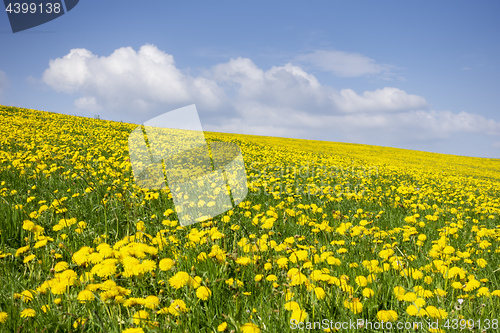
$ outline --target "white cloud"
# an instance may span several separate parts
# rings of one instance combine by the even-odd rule
[[[340,110],[347,112],[371,112],[376,111],[381,112],[400,111],[424,108],[427,108],[427,102],[423,97],[406,93],[406,92],[397,88],[389,87],[385,87],[382,89],[378,89],[374,91],[365,91],[362,96],[358,95],[352,89],[342,89],[339,94],[332,98],[334,102]]]
[[[387,87],[373,91],[367,91],[360,95],[350,89],[342,89],[339,93],[331,87],[322,86],[314,76],[305,72],[302,68],[289,63],[283,66],[275,66],[267,71],[260,69],[249,58],[237,58],[225,63],[214,66],[212,78],[218,82],[228,85],[232,89],[236,89],[238,98],[250,101],[261,101],[268,105],[281,106],[287,106],[307,110],[316,114],[315,109],[326,110],[330,112],[394,112],[428,107],[424,97],[408,94],[402,90],[391,87]]]
[[[390,71],[392,66],[385,64],[378,64],[375,60],[363,55],[356,53],[351,53],[333,50],[316,50],[314,52],[297,56],[295,60],[310,64],[324,71],[331,72],[340,77],[356,77],[368,75],[381,75],[390,76],[394,75]]]
[[[500,135],[500,122],[485,118],[479,115],[463,112],[457,114],[447,111],[423,110],[414,110],[396,113],[380,113],[322,114],[315,114],[289,108],[275,108],[257,103],[237,104],[238,116],[228,121],[222,119],[218,122],[214,122],[211,126],[206,126],[206,130],[261,135],[336,141],[417,149],[425,145],[426,149],[432,149],[439,143],[447,142],[451,144],[455,136],[471,138],[471,145],[475,138],[491,135]],[[474,154],[480,151],[476,149],[463,154]]]
[[[448,111],[416,111],[404,115],[405,119],[407,123],[415,123],[435,133],[483,133],[489,135],[500,135],[500,123],[492,119],[487,119],[481,115],[469,113],[463,111],[459,113],[455,113]]]
[[[92,79],[89,69],[88,63],[97,59],[98,58],[89,51],[85,49],[72,49],[69,54],[61,58],[50,61],[49,68],[43,73],[43,81],[57,91],[70,93],[84,87],[87,80]]]
[[[77,108],[85,110],[93,111],[97,111],[102,110],[102,106],[98,104],[95,97],[81,97],[74,101],[74,104]]]
[[[116,50],[110,55],[100,57],[85,49],[73,49],[65,56],[50,61],[49,67],[43,74],[43,81],[55,90],[67,93],[77,93],[84,96],[74,101],[77,107],[90,109],[103,108],[111,110],[128,110],[132,106],[142,110],[164,103],[168,104],[199,103],[205,107],[213,108],[219,105],[223,96],[223,92],[215,82],[202,78],[191,77],[181,72],[176,66],[172,56],[163,52],[153,45],[144,45],[137,52],[128,46]]]
[[[152,45],[144,45],[137,52],[129,47],[117,49],[111,55],[100,57],[85,49],[73,49],[67,55],[50,61],[48,69],[44,72],[42,80],[56,91],[81,94],[74,102],[78,108],[94,111],[99,110],[120,110],[124,112],[141,112],[160,104],[166,108],[175,105],[197,103],[203,108],[218,109],[231,105],[236,109],[235,103],[245,104],[256,102],[275,108],[286,107],[290,109],[305,110],[311,113],[354,112],[398,112],[427,106],[425,99],[419,96],[408,94],[400,89],[387,87],[373,91],[367,91],[360,95],[349,89],[344,89],[339,92],[331,87],[321,85],[314,75],[307,73],[300,67],[289,63],[282,66],[275,66],[265,72],[248,58],[238,58],[216,65],[201,76],[195,78],[184,73],[176,67],[173,56],[163,52]]]
[[[4,89],[8,86],[8,79],[6,73],[0,70],[0,93],[2,93]]]
[[[216,65],[211,70],[211,78],[225,86],[229,92],[234,91],[238,100],[253,101],[259,101],[264,102],[269,105],[280,106],[309,107],[316,104],[326,97],[321,86],[315,77],[305,72],[299,67],[288,64],[279,67],[275,66],[267,71],[260,69],[249,58],[232,59],[226,63]]]
[[[68,55],[51,61],[43,76],[43,81],[57,91],[79,95],[74,102],[76,107],[91,111],[111,111],[120,112],[116,120],[122,120],[128,115],[142,121],[141,116],[156,105],[162,105],[163,112],[196,102],[205,130],[226,132],[350,142],[399,147],[406,145],[432,145],[438,142],[451,142],[455,136],[474,135],[483,137],[500,135],[500,122],[473,113],[430,110],[424,97],[412,94],[395,87],[386,87],[369,91],[359,92],[349,89],[338,90],[320,83],[317,78],[300,67],[289,63],[282,66],[275,66],[267,70],[261,68],[248,58],[233,59],[204,70],[203,74],[197,77],[190,76],[176,67],[173,56],[159,50],[155,46],[145,45],[136,52],[131,48],[120,48],[108,56],[98,56],[87,50],[81,49],[71,50]],[[368,64],[360,73],[384,72],[368,60]]]

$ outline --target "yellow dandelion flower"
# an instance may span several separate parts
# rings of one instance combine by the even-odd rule
[[[68,285],[65,283],[57,282],[52,285],[50,289],[51,289],[51,292],[55,295],[60,295],[66,292],[67,288]]]
[[[183,271],[179,271],[181,272],[178,272],[173,276],[169,279],[169,283],[173,288],[178,289],[182,288],[183,287],[189,282],[190,278],[189,274]]]
[[[244,333],[260,333],[261,330],[260,329],[258,326],[252,323],[244,323],[240,328],[241,332]]]
[[[374,295],[374,291],[370,288],[364,288],[362,292],[362,295],[367,298],[369,298],[373,296]]]
[[[394,293],[396,297],[399,301],[403,301],[403,298],[405,294],[406,293],[404,288],[400,286],[396,286],[394,289]]]
[[[8,317],[8,314],[5,312],[0,312],[0,323],[2,323],[2,324],[6,322]]]
[[[277,264],[279,268],[287,268],[288,260],[287,258],[283,257],[281,258],[276,261],[276,265]]]
[[[381,251],[380,250],[379,255],[380,257],[385,260],[387,259],[394,254],[394,250],[390,249],[386,249]]]
[[[27,303],[31,301],[34,298],[32,293],[28,290],[24,290],[26,291],[21,292],[20,297],[21,298],[23,302]]]
[[[447,246],[443,249],[443,253],[446,254],[451,254],[455,252],[455,249],[451,246]]]
[[[134,314],[133,317],[133,321],[135,325],[139,325],[145,323],[147,320],[148,322],[149,316],[150,316],[148,312],[143,310],[140,310]]]
[[[143,274],[147,272],[151,272],[156,269],[156,262],[152,260],[148,259],[147,260],[143,260],[140,266],[140,272]]]
[[[29,245],[27,246],[21,247],[16,251],[15,256],[16,257],[17,257],[29,250],[30,246]]]
[[[175,261],[169,258],[164,258],[166,259],[162,259],[159,263],[159,268],[163,271],[167,271],[171,269],[175,264]]]
[[[308,252],[305,250],[298,250],[300,251],[292,252],[292,253],[289,258],[290,261],[294,263],[295,263],[298,261],[303,261],[307,259],[308,257]]]
[[[314,288],[314,290],[315,294],[318,299],[324,299],[326,296],[326,294],[323,288],[319,287],[318,287]]]
[[[23,263],[27,263],[35,259],[37,257],[33,254],[31,255],[29,255],[24,258]]]
[[[222,332],[226,330],[228,325],[226,324],[228,323],[225,322],[221,323],[219,326],[218,324],[217,331]]]
[[[204,286],[200,286],[196,291],[196,295],[199,299],[203,300],[207,300],[211,295],[212,293],[210,289]]]
[[[34,317],[36,315],[36,311],[32,309],[28,308],[28,309],[23,310],[20,315],[21,318],[25,318]]]
[[[124,330],[120,333],[144,333],[144,330],[141,328],[129,328]]]
[[[54,267],[54,271],[56,272],[60,272],[66,270],[69,266],[67,262],[61,261],[62,262],[58,262]]]
[[[290,321],[300,322],[304,322],[307,319],[308,315],[306,311],[299,309],[294,309],[292,312],[290,319]]]
[[[327,263],[330,265],[340,266],[341,264],[341,260],[332,256],[331,256],[327,258]]]
[[[426,301],[422,298],[417,298],[414,302],[414,304],[418,307],[423,307],[426,303]]]
[[[143,301],[144,308],[145,307],[151,309],[152,309],[156,308],[159,304],[159,298],[156,296],[147,296]]]
[[[251,262],[251,258],[247,257],[241,257],[236,260],[236,263],[244,266],[250,263]]]
[[[35,225],[32,221],[26,220],[23,221],[23,225],[22,227],[23,229],[28,231],[32,231],[35,226]]]
[[[284,306],[286,310],[291,311],[297,310],[301,308],[300,307],[298,303],[294,301],[286,302]]]
[[[363,306],[361,302],[356,298],[351,298],[353,299],[348,299],[344,301],[344,305],[347,309],[351,310],[354,314],[357,314],[361,312],[363,308]]]
[[[408,306],[406,311],[408,315],[413,316],[417,316],[421,317],[426,315],[427,314],[425,310],[413,304],[412,304]]]
[[[266,278],[267,281],[277,281],[277,279],[278,279],[276,275],[272,274],[270,276],[269,274]]]
[[[425,309],[427,313],[431,318],[440,319],[445,319],[448,317],[448,313],[444,310],[443,309],[439,309],[433,306],[429,306]]]
[[[190,278],[188,285],[193,288],[196,289],[200,286],[202,282],[202,278],[198,276],[193,277],[195,278]]]
[[[485,259],[481,258],[480,258],[476,260],[477,265],[482,268],[486,267],[487,265],[487,261]]]
[[[417,295],[413,292],[409,292],[405,294],[402,299],[405,301],[409,302],[413,302],[417,299]]]
[[[355,278],[355,282],[361,287],[365,287],[367,285],[367,281],[366,277],[362,276],[358,276]]]
[[[465,287],[462,289],[467,292],[468,292],[476,289],[480,287],[480,283],[479,281],[475,279],[472,279],[467,282]]]
[[[84,318],[79,318],[75,320],[73,324],[73,328],[76,329],[80,326],[83,326],[86,321],[86,319]]]
[[[379,321],[389,322],[393,322],[397,320],[398,318],[398,317],[397,313],[393,310],[382,310],[377,312],[377,317]]]
[[[488,296],[490,295],[489,290],[487,287],[482,287],[478,289],[477,295],[478,297],[481,296]]]
[[[89,301],[93,301],[95,298],[94,294],[89,290],[82,290],[84,291],[80,291],[77,297],[77,299],[81,302],[79,303],[84,303]]]
[[[172,302],[168,309],[169,313],[176,316],[179,316],[181,312],[188,312],[189,310],[186,305],[184,301],[177,299],[173,301]]]
[[[491,292],[491,295],[495,296],[500,297],[500,290],[493,290],[495,291]]]

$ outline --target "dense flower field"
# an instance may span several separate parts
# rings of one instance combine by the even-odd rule
[[[209,220],[184,227],[179,225],[170,190],[142,190],[135,185],[128,156],[127,138],[136,125],[0,106],[0,332],[285,332],[295,330],[359,332],[387,331],[450,332],[465,330],[496,332],[500,324],[500,160],[460,157],[371,146],[214,133],[205,133],[208,141],[234,142],[241,148],[246,169],[249,194],[237,207]]]

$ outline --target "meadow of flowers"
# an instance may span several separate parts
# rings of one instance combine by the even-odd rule
[[[294,330],[360,332],[414,332],[497,331],[500,324],[500,161],[360,145],[215,133],[206,133],[207,141],[235,142],[242,150],[247,176],[248,196],[233,209],[206,221],[180,227],[169,189],[143,190],[135,184],[128,152],[128,137],[137,125],[0,106],[0,332],[288,332]],[[393,323],[392,329],[375,329],[367,323]],[[335,323],[356,322],[356,327],[335,327]],[[399,321],[406,324],[404,330],[395,326]]]

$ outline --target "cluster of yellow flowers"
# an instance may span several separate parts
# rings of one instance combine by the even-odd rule
[[[1,289],[0,293],[15,295],[7,301],[0,301],[0,323],[10,330],[23,326],[35,330],[107,330],[127,333],[155,331],[222,331],[262,332],[288,331],[291,322],[319,321],[323,317],[338,321],[361,318],[389,322],[417,319],[436,320],[445,325],[447,320],[499,318],[500,290],[495,276],[500,266],[500,161],[425,153],[358,145],[213,133],[206,133],[207,140],[238,143],[245,159],[249,194],[243,202],[219,216],[185,227],[179,225],[170,189],[144,190],[135,185],[127,149],[127,139],[134,125],[0,106],[0,218],[0,268],[5,279],[22,279],[22,283]],[[201,197],[197,207],[207,204]]]

